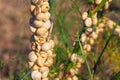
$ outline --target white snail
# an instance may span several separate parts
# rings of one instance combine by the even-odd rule
[[[85,21],[85,25],[88,27],[90,27],[92,24],[92,19],[91,18],[87,18]]]
[[[77,54],[73,53],[70,60],[72,61],[70,62],[75,62],[73,63],[77,62],[78,58]]]
[[[47,51],[51,49],[51,44],[48,42],[47,42],[42,45],[42,49],[43,51]]]
[[[96,5],[97,4],[99,4],[103,1],[101,0],[95,0]]]
[[[33,71],[31,74],[32,79],[35,80],[41,80],[41,73],[40,72],[36,70],[37,71]]]
[[[88,17],[88,13],[86,12],[85,11],[82,15],[82,19],[84,20]]]
[[[33,62],[35,62],[37,60],[37,56],[34,51],[31,51],[29,54],[29,60]]]
[[[42,37],[44,36],[47,31],[47,29],[43,27],[39,28],[38,28],[36,32],[36,34]]]

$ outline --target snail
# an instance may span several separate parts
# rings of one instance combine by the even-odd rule
[[[38,28],[36,32],[37,35],[43,37],[44,37],[44,36],[47,31],[47,29],[43,27],[39,28]]]
[[[45,59],[40,56],[39,56],[37,60],[37,64],[40,66],[44,66],[45,60]]]
[[[43,51],[47,51],[51,49],[51,44],[48,42],[47,42],[42,45],[42,49]]]
[[[31,74],[32,79],[35,80],[41,80],[41,73],[40,72],[36,70],[37,71],[33,71]]]
[[[72,61],[70,62],[75,62],[73,63],[77,62],[78,57],[77,54],[73,53],[70,60]]]
[[[31,51],[29,54],[29,59],[31,62],[35,62],[37,60],[37,56],[34,51]]]
[[[85,11],[82,15],[82,19],[84,20],[88,17],[88,13],[86,12]]]
[[[72,80],[79,80],[77,76],[73,76]]]
[[[108,0],[105,4],[104,8],[105,10],[108,9],[109,5],[109,4]]]
[[[47,77],[46,78],[42,78],[42,80],[49,80]]]
[[[46,72],[43,72],[41,77],[43,78],[47,78],[49,71],[44,71]]]
[[[95,2],[97,5],[101,3],[103,1],[101,0],[95,0]]]
[[[40,13],[36,15],[36,19],[39,20],[41,20],[45,22],[45,21],[49,20],[50,16],[50,13],[48,12],[44,13]]]
[[[93,25],[97,25],[98,20],[97,17],[92,17],[92,23]]]
[[[85,42],[87,38],[86,34],[83,33],[81,36],[81,40],[80,38],[81,42]]]
[[[30,27],[30,31],[34,33],[35,33],[37,29],[34,27],[33,28],[33,24],[31,24]]]
[[[50,70],[49,69],[49,68],[44,66],[40,68],[40,72],[42,72],[42,73]]]
[[[67,77],[67,80],[72,80],[72,78],[71,77]]]
[[[50,7],[49,8],[49,3],[47,2],[43,2],[41,5],[41,12],[46,13],[44,12],[48,12]]]
[[[34,20],[33,23],[34,27],[38,28],[42,27],[44,23],[43,22],[38,20]]]
[[[92,24],[92,19],[91,18],[87,18],[86,20],[85,18],[85,26],[90,27]]]

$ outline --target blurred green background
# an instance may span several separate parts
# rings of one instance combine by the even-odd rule
[[[29,29],[29,25],[30,11],[29,12],[30,5],[30,1],[28,0],[0,0],[0,80],[21,80],[20,78],[24,76],[26,73],[28,69],[28,67],[27,63],[28,59],[27,56],[31,49],[31,45],[29,39],[32,34]],[[90,5],[88,3],[89,0],[76,0],[74,4],[73,1],[74,0],[54,0],[52,1],[56,1],[56,7],[53,7],[53,13],[51,18],[54,23],[53,38],[55,40],[56,44],[62,46],[64,42],[61,41],[63,41],[63,37],[61,33],[62,30],[64,30],[66,35],[68,38],[69,39],[65,41],[70,43],[68,45],[69,46],[71,50],[73,46],[72,45],[75,39],[75,36],[77,32],[81,29],[82,21],[80,16],[80,12],[81,13],[88,10]],[[104,54],[102,59],[102,63],[99,67],[97,71],[97,76],[96,80],[108,80],[116,73],[120,71],[120,37],[119,37],[115,35],[110,42],[106,50],[105,49],[105,54]],[[120,0],[113,0],[111,4],[110,3],[110,8],[105,13],[107,17],[108,17],[117,23],[120,24]],[[97,45],[93,46],[93,49],[96,54],[90,55],[87,59],[92,58],[96,59],[99,53],[104,45],[106,40],[107,40],[108,36],[107,32],[106,32],[102,34],[96,42],[96,44]],[[29,80],[30,77],[26,77],[26,78],[22,80]],[[84,72],[84,68],[82,68],[81,67],[81,72]],[[84,74],[83,77],[84,77],[88,74]],[[91,64],[91,67],[93,67],[93,64]],[[84,63],[83,66],[84,67]]]

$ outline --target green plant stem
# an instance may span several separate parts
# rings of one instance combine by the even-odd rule
[[[94,13],[100,10],[101,8],[102,10],[102,8],[108,0],[102,0],[102,2],[91,12]]]
[[[105,45],[100,53],[99,57],[98,57],[97,61],[94,66],[93,69],[92,73],[94,77],[98,64],[100,63],[100,62],[104,52],[107,47],[109,43],[112,38],[114,31],[115,28],[114,28],[111,33],[108,39],[105,44]]]
[[[90,66],[85,56],[85,62],[89,73],[90,79],[91,80],[93,80],[92,72],[91,71]],[[79,41],[79,45],[83,56],[84,55],[85,55],[83,51],[83,49],[79,38],[78,36]]]

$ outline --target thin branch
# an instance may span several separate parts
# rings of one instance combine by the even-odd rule
[[[111,33],[108,39],[105,44],[105,45],[100,53],[99,57],[98,57],[97,61],[94,66],[93,69],[92,73],[93,75],[94,76],[96,72],[97,67],[99,64],[103,55],[105,50],[107,47],[109,43],[112,38],[115,28],[114,28]]]
[[[85,56],[85,62],[89,73],[90,79],[91,80],[93,80],[92,72],[91,71],[90,66]],[[81,42],[80,43],[80,38],[78,36],[79,41],[79,45],[82,53],[83,56],[84,54]]]

